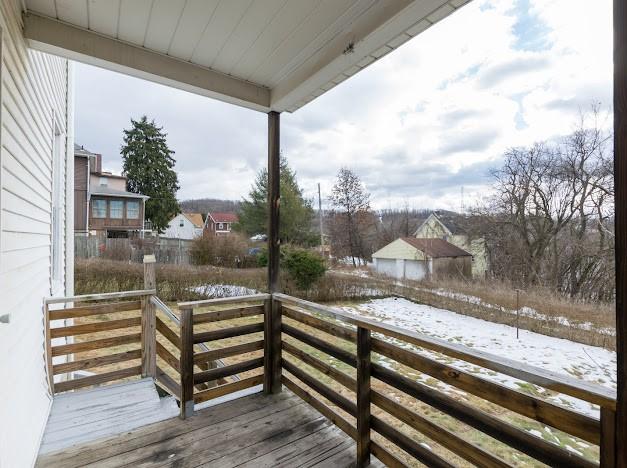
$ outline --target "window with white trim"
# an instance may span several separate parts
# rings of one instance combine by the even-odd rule
[[[107,204],[106,200],[100,199],[92,199],[92,218],[106,218],[107,210]]]
[[[127,219],[138,219],[139,217],[139,202],[135,201],[127,201],[126,209],[127,211]]]
[[[124,202],[120,200],[112,200],[109,202],[110,218],[113,219],[123,219]]]

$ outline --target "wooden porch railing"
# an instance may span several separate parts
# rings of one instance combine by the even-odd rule
[[[196,404],[262,384],[266,393],[276,393],[284,385],[332,421],[357,442],[356,458],[359,466],[365,466],[371,453],[389,466],[401,466],[402,462],[388,448],[394,446],[428,466],[450,466],[452,462],[412,439],[400,426],[415,430],[464,460],[479,466],[497,467],[508,466],[498,455],[390,397],[384,387],[420,402],[548,466],[591,467],[597,464],[473,405],[377,363],[384,358],[477,397],[491,407],[536,421],[599,448],[601,467],[614,466],[616,393],[603,387],[374,321],[282,294],[267,294],[179,303],[180,319],[150,290],[51,299],[45,305],[48,339],[114,331],[116,336],[47,347],[52,392],[61,392],[134,376],[149,376],[180,401],[182,419],[190,416]],[[597,405],[600,409],[600,418],[592,417],[492,381],[419,353],[418,347]],[[110,354],[52,365],[52,357],[133,344],[141,346]],[[142,363],[113,371],[78,377],[73,373],[134,360]],[[49,321],[102,316],[102,321],[52,328]],[[263,350],[262,355],[221,367],[211,366],[213,362]],[[75,303],[70,309],[50,310],[51,305],[63,302]],[[103,320],[108,314],[126,312],[124,319]],[[71,378],[54,384],[53,376],[66,373]],[[257,373],[239,380],[233,380],[239,374],[258,369]],[[229,321],[246,318],[246,324],[228,325]],[[248,336],[263,331],[263,339]],[[331,364],[337,361],[352,373]],[[392,424],[386,414],[401,422]],[[109,302],[93,304],[94,300]]]
[[[387,358],[507,410],[556,429],[600,448],[600,466],[614,466],[615,441],[614,424],[616,404],[614,392],[602,387],[450,343],[281,294],[273,294],[273,300],[279,303],[282,317],[282,369],[291,375],[283,374],[282,380],[285,385],[330,418],[343,430],[357,441],[357,463],[365,466],[371,453],[390,466],[402,463],[371,438],[371,434],[375,433],[428,466],[452,466],[450,461],[439,456],[379,417],[371,413],[371,408],[376,407],[424,435],[463,459],[480,466],[508,466],[505,462],[494,454],[399,403],[382,392],[373,388],[371,383],[376,380],[411,398],[418,400],[530,457],[550,466],[598,466],[591,461],[473,406],[379,364],[371,358],[374,354]],[[458,369],[408,349],[408,345],[426,349],[601,406],[601,420],[554,404]],[[341,371],[327,362],[305,351],[303,344],[356,369],[356,378]],[[315,369],[349,390],[353,396],[348,398],[306,371],[308,367]],[[354,422],[340,414],[313,394],[311,389],[353,418]]]

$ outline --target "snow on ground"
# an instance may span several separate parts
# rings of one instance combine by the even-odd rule
[[[343,310],[374,319],[409,330],[480,350],[559,373],[568,375],[615,389],[617,364],[615,352],[562,339],[547,336],[520,329],[520,339],[516,339],[516,327],[494,323],[421,304],[414,303],[405,299],[391,297],[383,299],[375,299],[359,305],[342,307]],[[420,348],[414,348],[420,353],[463,370],[474,373],[512,388],[537,395],[544,394],[546,399],[558,404],[592,415],[598,415],[598,407],[565,395],[556,394],[505,375],[477,367],[476,365],[457,360]],[[453,390],[450,386],[440,383],[438,388],[449,393]]]
[[[220,284],[206,284],[190,288],[189,290],[205,296],[209,299],[214,298],[229,297],[247,295],[255,294],[259,291],[241,286]]]

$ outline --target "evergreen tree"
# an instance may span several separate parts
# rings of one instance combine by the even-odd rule
[[[280,220],[279,233],[281,241],[309,245],[316,242],[317,237],[311,232],[313,214],[312,201],[304,198],[302,190],[298,184],[295,173],[289,166],[286,159],[282,156],[280,162]],[[249,199],[244,199],[241,205],[238,228],[249,235],[267,233],[267,223],[269,215],[267,202],[268,188],[268,172],[264,167],[258,174],[249,194]]]
[[[123,172],[127,179],[127,190],[136,193],[141,193],[150,197],[146,202],[145,218],[152,223],[153,229],[160,233],[164,231],[172,217],[181,212],[175,195],[179,189],[177,173],[173,170],[176,160],[171,156],[175,153],[167,147],[166,134],[162,132],[162,127],[157,127],[153,119],[150,123],[145,115],[139,120],[131,120],[132,128],[124,131],[124,144],[121,150],[123,161]]]

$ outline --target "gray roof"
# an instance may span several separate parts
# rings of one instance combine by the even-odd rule
[[[75,156],[84,156],[82,157],[96,156],[96,154],[75,143],[74,144],[74,152]]]
[[[436,238],[426,238],[404,237],[402,240],[419,250],[423,252],[428,256],[433,258],[462,257],[473,256],[470,253],[442,239]]]
[[[132,192],[116,190],[111,188],[102,186],[98,186],[90,191],[90,195],[113,196],[117,197],[138,198],[148,199],[151,197],[142,194],[132,193]]]

